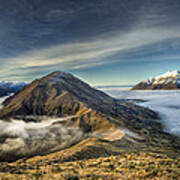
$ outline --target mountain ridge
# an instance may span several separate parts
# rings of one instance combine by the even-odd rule
[[[133,87],[132,90],[165,90],[180,89],[180,71],[178,70],[170,72],[165,73],[165,74],[150,78],[146,80],[142,81]]]

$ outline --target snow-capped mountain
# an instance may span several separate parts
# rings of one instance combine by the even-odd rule
[[[27,84],[28,83],[20,82],[13,82],[1,81],[0,84],[0,97],[9,95],[9,94],[17,92],[19,90]]]
[[[134,90],[155,90],[162,89],[166,90],[171,89],[180,89],[180,71],[178,70],[172,72],[168,72],[162,75],[150,78],[146,80],[141,82],[131,89]]]

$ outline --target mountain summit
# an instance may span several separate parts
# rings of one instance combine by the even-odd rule
[[[168,72],[162,75],[156,77],[150,78],[147,80],[141,82],[134,87],[133,86],[132,90],[158,90],[165,89],[163,90],[176,89],[180,89],[180,71],[178,70],[172,72]]]

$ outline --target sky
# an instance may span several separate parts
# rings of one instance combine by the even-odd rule
[[[170,71],[180,69],[180,23],[179,19],[180,15],[180,0],[5,0],[0,0],[0,80],[13,81],[24,81],[29,82],[56,70],[69,72],[84,80],[92,85],[126,85],[135,84],[142,80]]]

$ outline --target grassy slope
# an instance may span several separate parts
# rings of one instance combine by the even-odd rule
[[[129,149],[128,142],[125,138],[120,144],[119,142],[117,147],[115,143],[110,143],[110,142],[94,138],[89,138],[71,147],[61,151],[44,156],[38,156],[28,159],[22,159],[16,162],[12,163],[4,163],[6,162],[0,164],[0,179],[69,179],[129,179],[174,179],[178,179],[180,176],[180,159],[178,154],[173,154],[168,152],[164,153],[155,152],[158,149],[154,149],[154,152],[147,152],[145,148],[141,150],[141,147],[135,149],[134,145]]]
[[[9,164],[9,171],[7,165],[5,170],[3,171],[8,170],[8,173],[5,172],[0,174],[1,179],[49,179],[97,179],[168,179],[179,179],[180,175],[180,158],[170,157],[164,154],[132,152],[133,153],[123,153],[117,156],[102,157],[95,159],[83,160],[79,161],[59,163],[60,162],[55,162],[51,164],[48,160],[44,161],[42,160],[40,164],[36,164],[33,160],[27,161],[19,161],[13,164]],[[1,171],[3,166],[1,164]],[[34,160],[36,161],[37,156]]]

